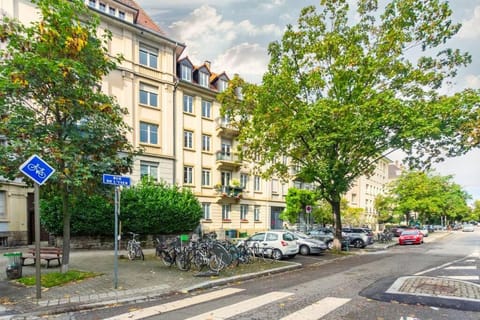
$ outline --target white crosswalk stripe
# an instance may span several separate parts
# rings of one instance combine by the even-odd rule
[[[122,319],[137,320],[146,318],[166,313],[191,306],[243,292],[245,289],[235,288],[228,288],[194,296],[171,302],[136,310],[106,319],[107,320],[118,320]],[[294,293],[279,291],[274,291],[216,309],[197,315],[185,320],[203,320],[207,319],[212,320],[227,319],[283,299],[293,296]],[[296,311],[280,320],[294,320],[298,319],[307,320],[318,320],[329,313],[348,302],[351,299],[331,297],[326,297],[300,310]]]
[[[257,308],[267,304],[293,295],[293,293],[285,292],[272,292],[253,298],[231,305],[214,310],[208,312],[191,318],[185,320],[206,320],[227,319],[234,316]]]
[[[151,307],[143,309],[137,310],[131,312],[106,319],[104,320],[112,320],[131,319],[129,320],[141,319],[163,313],[171,311],[190,306],[226,296],[234,294],[245,290],[243,289],[231,288],[219,290],[216,291],[191,297],[180,300]]]
[[[320,319],[325,315],[329,313],[337,308],[350,301],[350,299],[329,297],[326,297],[307,307],[291,314],[281,319],[282,320],[295,320],[299,319],[306,320],[316,320]]]

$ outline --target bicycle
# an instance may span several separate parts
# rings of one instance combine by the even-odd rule
[[[141,260],[144,260],[144,255],[140,242],[135,238],[140,235],[132,232],[128,232],[132,235],[132,239],[128,241],[127,246],[127,255],[129,259],[129,260],[133,260],[137,258],[141,258]]]
[[[274,253],[276,249],[272,247],[268,247],[266,243],[263,244],[263,247],[260,247],[260,245],[258,242],[254,242],[252,248],[255,255],[261,257],[264,262],[274,263],[278,259],[275,259],[274,254]]]

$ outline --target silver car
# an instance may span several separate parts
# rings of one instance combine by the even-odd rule
[[[322,253],[327,250],[327,246],[325,242],[311,237],[303,233],[296,231],[289,231],[297,241],[297,244],[299,249],[299,253],[303,255],[318,254]]]
[[[298,252],[298,246],[294,236],[290,232],[284,231],[277,231],[273,230],[271,231],[259,232],[246,239],[246,242],[249,247],[253,247],[254,243],[258,244],[259,248],[266,247],[273,249],[272,256],[274,260],[279,260],[285,257],[293,258]]]

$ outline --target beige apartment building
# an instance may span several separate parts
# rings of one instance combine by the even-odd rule
[[[108,45],[111,55],[121,54],[124,59],[117,69],[104,79],[101,87],[104,92],[115,97],[120,105],[128,109],[129,114],[124,120],[133,129],[128,138],[134,146],[144,148],[144,153],[135,159],[132,182],[137,183],[142,176],[148,175],[156,180],[191,188],[201,203],[204,214],[201,224],[203,232],[225,230],[230,236],[262,230],[284,227],[279,217],[285,206],[285,197],[289,187],[305,187],[299,182],[282,183],[279,179],[264,180],[259,176],[251,175],[249,165],[240,161],[236,153],[238,133],[220,113],[220,105],[216,98],[217,94],[225,89],[229,80],[228,74],[219,70],[211,70],[210,61],[195,66],[188,57],[181,57],[186,45],[169,38],[133,0],[85,0],[85,4],[101,18],[100,30],[109,29],[112,33],[112,39]],[[31,242],[31,203],[26,200],[31,196],[21,182],[0,184],[0,246],[14,239],[19,243]],[[385,164],[381,163],[373,177],[361,179],[348,195],[351,205],[365,208],[367,222],[375,223],[373,204],[374,196],[383,190]],[[3,12],[25,23],[37,18],[35,9],[29,0],[0,1]]]

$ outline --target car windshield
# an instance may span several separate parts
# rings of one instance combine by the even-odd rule
[[[295,237],[302,239],[304,239],[311,238],[309,236],[301,232],[294,232]]]
[[[402,234],[403,235],[416,235],[418,232],[415,230],[405,230],[407,231],[403,231]]]

